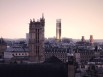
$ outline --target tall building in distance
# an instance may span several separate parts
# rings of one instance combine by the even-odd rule
[[[26,42],[28,46],[29,40],[29,33],[26,33]]]
[[[31,63],[32,62],[39,63],[44,61],[45,57],[44,59],[44,33],[45,21],[43,13],[42,15],[42,19],[41,17],[39,21],[35,21],[34,18],[32,22],[32,20],[30,20],[29,29],[29,37],[30,35],[29,39],[29,43],[30,55],[29,55]]]
[[[0,37],[0,60],[2,57],[2,60],[4,56],[4,52],[7,48],[7,44],[2,37],[1,39]]]
[[[93,35],[90,35],[90,43],[92,46],[94,42],[93,39]]]
[[[85,37],[83,35],[81,41],[84,42],[85,42]]]
[[[57,19],[56,22],[56,39],[57,41],[61,41],[61,19]]]

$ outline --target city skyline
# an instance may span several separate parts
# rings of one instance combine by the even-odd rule
[[[26,37],[26,33],[29,33],[29,25],[30,19],[36,18],[35,19],[37,22],[37,19],[41,18],[42,14],[43,13],[44,13],[45,23],[45,37],[56,37],[56,19],[61,19],[61,29],[62,27],[61,37],[66,37],[76,39],[81,39],[81,36],[85,36],[85,39],[89,39],[90,35],[93,35],[93,38],[96,39],[103,39],[103,22],[102,24],[103,16],[103,1],[101,0],[0,0],[0,20],[0,36],[2,36],[4,38],[24,38]]]

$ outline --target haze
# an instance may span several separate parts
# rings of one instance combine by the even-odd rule
[[[43,12],[46,21],[45,22],[45,37],[52,37],[56,36],[56,19],[61,19],[62,27],[62,37],[65,37],[77,39],[81,38],[81,36],[85,36],[86,39],[89,39],[89,36],[92,35],[93,35],[95,39],[103,39],[103,0],[0,0],[0,36],[2,36],[4,38],[25,38],[27,33],[29,32],[29,25],[30,19],[36,18],[35,19],[35,20],[39,19],[42,15]]]

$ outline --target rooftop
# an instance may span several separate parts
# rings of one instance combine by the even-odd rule
[[[6,50],[6,52],[28,52],[29,50],[29,48],[27,47],[8,47]]]

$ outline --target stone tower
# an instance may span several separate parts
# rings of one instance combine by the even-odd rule
[[[34,19],[32,20],[30,20],[29,29],[29,38],[30,36],[29,41],[29,46],[30,52],[29,57],[31,58],[29,58],[31,62],[40,63],[44,61],[44,34],[45,20],[43,14],[42,15],[42,19],[41,17],[39,21],[35,21]]]

